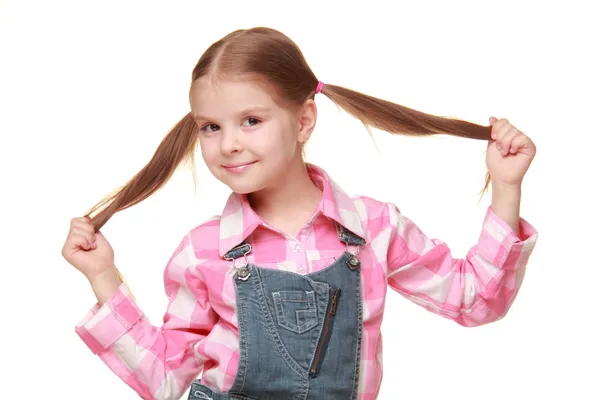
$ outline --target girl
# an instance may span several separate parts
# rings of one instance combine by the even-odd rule
[[[296,44],[282,33],[265,27],[235,31],[210,46],[193,69],[190,93],[191,110],[166,136],[149,163],[118,192],[94,206],[84,217],[74,218],[61,254],[88,278],[98,302],[75,328],[78,335],[107,366],[144,399],[179,399],[188,388],[190,399],[376,399],[382,377],[380,328],[388,286],[422,307],[465,326],[477,326],[499,320],[507,313],[522,283],[525,268],[538,236],[534,228],[519,216],[520,184],[536,152],[533,142],[504,119],[490,118],[491,127],[426,114],[317,80]],[[398,134],[448,134],[489,141],[487,153],[488,179],[494,190],[478,241],[464,259],[454,258],[445,243],[428,237],[394,205],[369,198],[348,196],[321,168],[303,161],[303,148],[315,126],[317,114],[314,96],[320,92],[368,126]],[[162,327],[153,326],[136,303],[115,266],[112,247],[99,230],[111,216],[146,199],[165,184],[182,161],[192,159],[197,142],[210,172],[233,191],[221,214],[192,229],[181,240],[167,264],[164,277],[169,303]]]

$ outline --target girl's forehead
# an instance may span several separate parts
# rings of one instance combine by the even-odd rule
[[[202,77],[193,82],[189,92],[192,99],[199,100],[211,98],[211,101],[225,99],[238,98],[244,96],[255,98],[268,99],[272,99],[273,95],[272,91],[266,83],[257,80],[243,79],[211,79],[208,77]]]
[[[251,93],[255,95],[262,95],[270,97],[274,94],[275,88],[273,84],[265,79],[255,76],[250,75],[232,76],[221,76],[209,75],[197,79],[192,83],[190,92],[203,92],[203,94],[221,95],[228,92],[245,93]]]
[[[224,78],[216,79],[208,77],[201,77],[193,82],[190,89],[190,102],[193,114],[220,114],[238,110],[254,106],[260,106],[264,108],[279,108],[279,102],[275,93],[271,86],[263,80],[246,78]]]

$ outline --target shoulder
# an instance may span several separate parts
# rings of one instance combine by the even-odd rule
[[[172,258],[178,258],[186,261],[187,264],[194,263],[198,263],[204,260],[218,257],[219,241],[219,234],[221,215],[216,215],[189,230],[180,240],[173,254]]]
[[[363,195],[358,195],[351,198],[359,215],[368,238],[371,239],[388,229],[394,229],[398,224],[400,217],[400,212],[398,206],[392,202],[379,200]]]

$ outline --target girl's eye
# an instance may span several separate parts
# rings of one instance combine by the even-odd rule
[[[211,133],[211,132],[215,132],[215,131],[219,130],[219,126],[216,124],[206,124],[202,129],[203,131]]]
[[[253,126],[261,122],[256,118],[254,117],[249,117],[244,120],[244,123],[248,122],[249,125],[245,125],[248,126]]]

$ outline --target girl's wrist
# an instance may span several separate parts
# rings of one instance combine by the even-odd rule
[[[103,305],[119,288],[123,282],[115,266],[99,274],[92,277],[88,277],[88,280],[100,305]]]
[[[521,182],[513,183],[509,183],[496,181],[492,180],[491,182],[492,190],[496,191],[497,192],[516,193],[520,193],[522,187]]]

